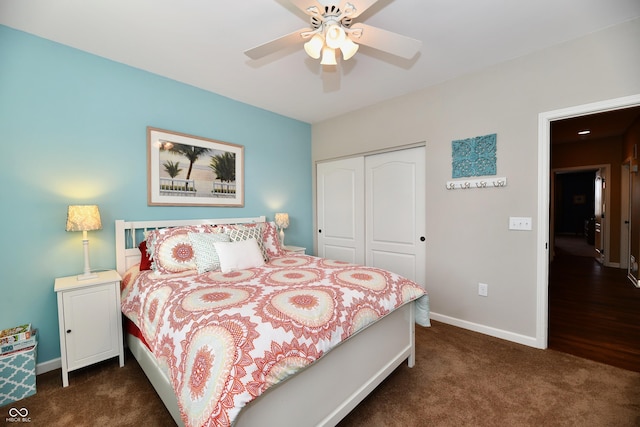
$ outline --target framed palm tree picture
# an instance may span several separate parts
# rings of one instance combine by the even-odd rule
[[[229,206],[240,207],[244,205],[244,146],[155,128],[147,127],[148,195],[148,205],[180,206]]]

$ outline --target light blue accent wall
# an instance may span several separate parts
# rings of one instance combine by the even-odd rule
[[[99,204],[104,229],[89,233],[91,266],[94,270],[115,268],[114,220],[212,218],[264,216],[272,220],[275,212],[284,211],[290,213],[291,223],[286,232],[286,243],[312,248],[311,125],[289,118],[12,29],[0,25],[0,184],[0,214],[2,254],[0,258],[0,329],[29,322],[39,329],[38,364],[60,357],[56,297],[53,288],[55,277],[79,274],[83,268],[81,233],[65,232],[66,211],[69,204]],[[155,127],[243,145],[245,149],[245,206],[241,208],[227,207],[156,207],[147,205],[146,126]]]

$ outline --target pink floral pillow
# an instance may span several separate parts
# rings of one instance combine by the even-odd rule
[[[170,274],[197,269],[195,254],[194,249],[188,234],[191,233],[210,233],[217,232],[220,230],[207,225],[195,225],[193,226],[184,226],[161,229],[151,231],[147,238],[147,242],[152,261],[152,270],[160,274]]]
[[[273,258],[282,256],[286,255],[284,250],[281,244],[279,234],[278,234],[275,222],[266,222],[263,231],[263,246],[269,257],[269,258]]]

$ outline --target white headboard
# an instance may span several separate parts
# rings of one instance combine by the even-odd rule
[[[257,223],[267,221],[265,216],[242,218],[209,219],[167,220],[133,221],[115,220],[116,242],[116,270],[122,275],[132,266],[140,262],[141,256],[138,246],[141,241],[146,237],[146,232],[156,229],[179,226],[208,224],[213,225],[236,224]]]

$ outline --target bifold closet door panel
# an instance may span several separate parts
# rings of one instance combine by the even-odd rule
[[[425,147],[419,147],[368,156],[365,159],[365,237],[366,264],[396,272],[425,286],[425,259],[426,255],[425,216],[426,201],[425,188]]]
[[[318,256],[358,264],[365,264],[364,245],[365,240],[364,233],[364,157],[357,157],[317,164],[317,230]]]

